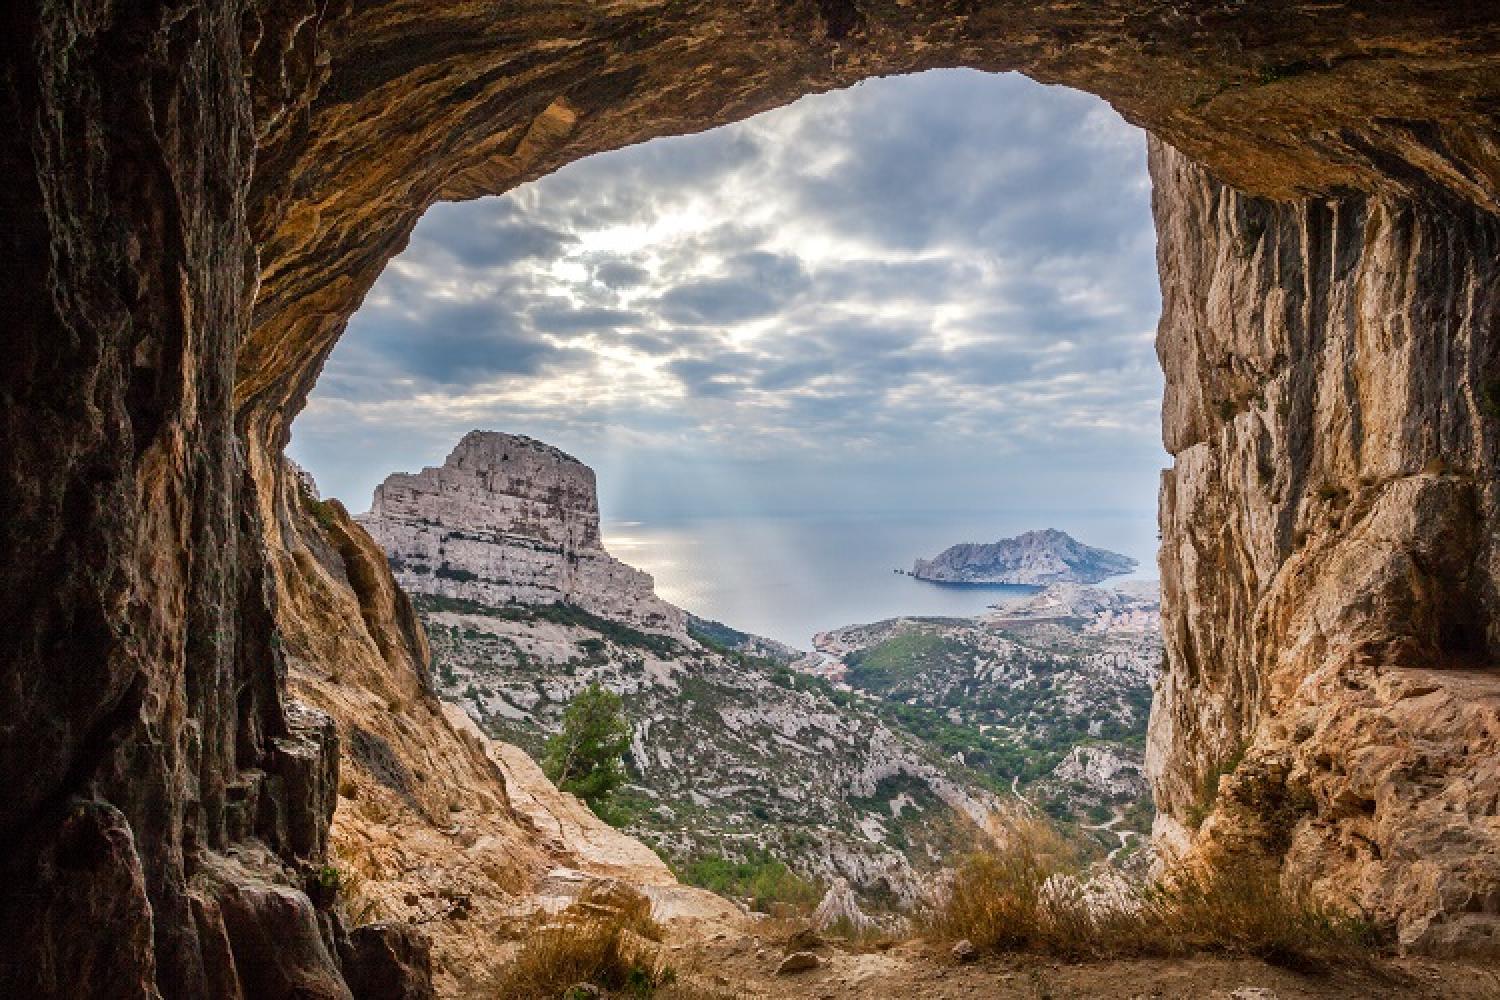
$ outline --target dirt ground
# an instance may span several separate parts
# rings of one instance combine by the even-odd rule
[[[1316,974],[1299,973],[1254,960],[1205,958],[1140,960],[1066,964],[1025,957],[1005,957],[960,964],[944,949],[921,942],[907,942],[882,950],[849,949],[826,943],[814,949],[820,967],[792,975],[776,975],[786,949],[775,941],[726,934],[718,939],[676,946],[669,957],[693,995],[740,1000],[788,998],[823,1000],[964,1000],[981,997],[1002,1000],[1070,1000],[1074,998],[1136,1000],[1324,1000],[1328,998],[1439,1000],[1500,1000],[1500,969],[1480,964],[1399,959],[1379,960],[1367,968],[1330,969]]]

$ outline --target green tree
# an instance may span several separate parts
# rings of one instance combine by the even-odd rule
[[[602,818],[617,825],[619,820],[610,804],[611,794],[626,778],[623,757],[630,744],[631,730],[620,696],[595,682],[576,695],[565,711],[560,732],[547,741],[542,762],[544,771],[559,788],[579,796]]]

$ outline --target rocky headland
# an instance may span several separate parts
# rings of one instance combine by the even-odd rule
[[[612,558],[602,546],[594,471],[560,450],[527,437],[475,430],[460,440],[443,464],[414,474],[394,473],[375,489],[371,511],[355,518],[387,552],[395,579],[409,592],[472,600],[487,605],[564,603],[651,632],[686,638],[686,615],[655,595],[651,576]]]
[[[950,547],[931,559],[917,559],[910,574],[915,578],[938,583],[1029,585],[1039,586],[1056,583],[1095,584],[1109,577],[1133,572],[1138,564],[1134,558],[1080,543],[1064,532],[1053,529],[1044,529],[989,543],[962,543]]]

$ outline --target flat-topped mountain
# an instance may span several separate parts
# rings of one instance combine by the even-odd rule
[[[965,543],[952,546],[932,559],[916,559],[911,575],[920,579],[942,583],[1044,585],[1056,583],[1096,583],[1109,577],[1134,571],[1138,564],[1134,558],[1082,544],[1064,532],[1047,528],[987,544]]]
[[[524,436],[476,430],[464,436],[441,467],[429,467],[416,474],[395,473],[376,488],[370,512],[356,518],[386,551],[397,580],[408,592],[477,601],[488,605],[564,603],[647,631],[687,638],[684,612],[655,596],[652,577],[611,557],[602,545],[595,476],[590,468],[559,449]]]

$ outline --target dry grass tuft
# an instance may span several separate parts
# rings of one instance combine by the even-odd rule
[[[977,947],[998,951],[1017,950],[1051,950],[1042,946],[1056,936],[1054,926],[1061,914],[1049,914],[1043,900],[1043,888],[1054,875],[1072,869],[1076,855],[1051,826],[1025,819],[1008,828],[1005,848],[971,856],[957,869],[944,899],[929,916],[929,930],[938,936],[954,940],[967,938]]]
[[[501,970],[483,993],[498,1000],[532,1000],[561,996],[573,985],[584,983],[627,996],[647,997],[676,980],[675,971],[664,961],[651,941],[632,931],[623,918],[568,918],[552,923],[539,923],[528,932],[515,959]]]
[[[650,899],[640,891],[623,883],[610,880],[599,880],[587,884],[565,913],[566,917],[577,920],[601,919],[617,921],[630,931],[653,942],[661,942],[664,930],[654,919]]]
[[[946,899],[928,916],[928,931],[947,940],[966,938],[983,950],[1032,952],[1074,959],[1178,956],[1199,953],[1258,957],[1279,965],[1308,970],[1367,958],[1378,942],[1369,923],[1324,908],[1282,889],[1274,871],[1249,864],[1213,874],[1176,873],[1150,885],[1090,883],[1079,877],[1075,855],[1054,829],[1031,820],[1016,825],[1004,849],[970,858],[956,873]]]
[[[650,900],[642,894],[618,883],[602,882],[589,885],[568,909],[554,919],[539,918],[523,937],[518,955],[486,987],[482,995],[499,1000],[537,1000],[549,997],[562,997],[575,984],[589,984],[614,994],[631,997],[651,997],[676,982],[676,972],[662,957],[656,943],[663,938],[663,929],[652,917]]]
[[[883,926],[878,924],[854,925],[847,920],[841,919],[824,928],[821,933],[825,937],[836,944],[842,951],[858,954],[865,954],[886,951],[912,938],[912,929],[908,922],[893,926]]]

